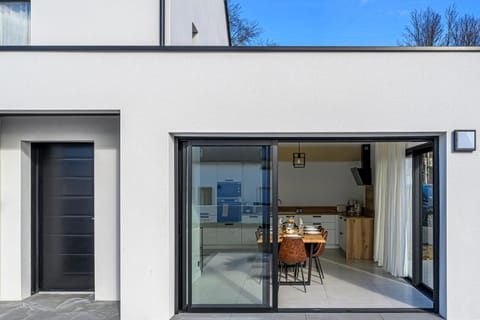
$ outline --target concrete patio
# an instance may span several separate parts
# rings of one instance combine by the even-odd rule
[[[267,313],[265,314],[180,314],[175,316],[170,320],[438,320],[442,318],[430,313]]]
[[[119,314],[119,302],[105,301],[94,301],[92,294],[88,295],[84,294],[37,294],[22,301],[16,302],[0,302],[0,320],[116,320],[120,319]]]

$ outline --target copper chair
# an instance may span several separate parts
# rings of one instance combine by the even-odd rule
[[[323,284],[324,275],[322,266],[319,257],[324,253],[328,236],[328,230],[327,232],[326,230],[322,232],[322,235],[326,243],[322,243],[316,246],[312,255],[314,259],[316,266],[317,271],[318,271],[321,282]]]
[[[284,237],[280,246],[279,254],[278,256],[281,267],[279,274],[279,280],[280,280],[283,268],[285,269],[285,281],[289,280],[288,279],[288,266],[294,266],[294,280],[297,280],[298,275],[298,271],[300,268],[305,294],[306,292],[306,288],[303,270],[303,265],[307,259],[307,255],[304,244],[303,240],[300,238],[288,237]]]

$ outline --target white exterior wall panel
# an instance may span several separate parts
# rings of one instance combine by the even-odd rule
[[[31,209],[30,204],[31,194],[30,179],[31,171],[30,144],[36,142],[94,142],[94,154],[95,222],[94,226],[95,242],[95,300],[118,300],[120,294],[119,237],[119,201],[119,117],[101,117],[93,119],[89,117],[73,117],[2,117],[0,132],[0,300],[21,300],[31,295]]]
[[[159,45],[160,28],[159,19],[160,15],[159,0],[103,0],[99,1],[91,0],[76,1],[72,0],[40,0],[31,2],[31,44],[36,45]]]
[[[451,131],[460,128],[475,129],[480,132],[478,78],[480,74],[480,53],[428,53],[265,53],[9,53],[0,53],[0,85],[2,89],[1,110],[27,109],[32,110],[121,109],[121,311],[123,320],[168,319],[174,312],[174,212],[173,133],[294,133],[298,134],[379,133],[441,133],[441,173],[449,185],[440,191],[446,196],[441,208],[446,210],[446,244],[447,260],[441,266],[443,288],[441,299],[441,310],[450,319],[479,319],[478,294],[465,294],[480,285],[477,267],[480,263],[475,238],[480,230],[480,219],[475,211],[478,192],[480,153],[456,154],[451,152]],[[445,282],[444,271],[449,273]]]

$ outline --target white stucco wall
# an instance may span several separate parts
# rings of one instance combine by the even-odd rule
[[[205,45],[228,46],[228,35],[224,0],[171,0],[169,6],[169,19],[167,19],[169,28],[167,28],[168,37],[166,37],[168,45]],[[194,39],[192,39],[192,22],[197,27],[198,33]]]
[[[0,132],[0,300],[19,300],[29,296],[31,291],[31,209],[30,168],[31,164],[30,151],[30,142],[60,142],[83,141],[94,142],[95,227],[95,300],[119,300],[119,294],[119,185],[119,121],[118,117],[6,117],[2,118]]]
[[[478,77],[480,73],[480,53],[354,53],[172,53],[13,53],[2,52],[0,56],[0,87],[2,91],[0,110],[85,109],[121,109],[121,308],[122,320],[167,319],[174,313],[174,236],[173,231],[174,208],[173,133],[287,133],[329,135],[364,133],[441,133],[442,177],[448,182],[442,207],[446,212],[446,262],[441,265],[441,272],[448,270],[447,280],[442,276],[443,292],[441,310],[451,319],[480,319],[476,289],[480,284],[477,267],[480,262],[475,239],[480,230],[480,219],[475,211],[478,192],[480,153],[456,154],[451,152],[451,131],[459,128],[480,130]],[[10,241],[19,240],[18,229]],[[11,231],[2,229],[2,240],[8,237],[3,233]],[[9,203],[3,203],[2,208],[8,208]]]

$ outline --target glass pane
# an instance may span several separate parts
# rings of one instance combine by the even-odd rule
[[[25,45],[30,43],[30,2],[6,2],[4,3],[0,3],[0,45]]]
[[[439,1],[435,0],[394,0],[386,1],[352,0],[231,0],[204,0],[202,1],[172,1],[171,12],[171,45],[260,46],[476,46],[480,45],[480,2],[472,0]]]
[[[429,152],[422,155],[421,169],[422,201],[421,209],[422,221],[422,231],[421,235],[422,239],[422,282],[429,287],[433,289],[433,245],[434,247],[433,238],[433,213],[434,215],[433,205],[433,152]]]
[[[270,146],[193,146],[192,150],[191,217],[191,263],[190,267],[191,287],[191,305],[212,305],[223,306],[227,305],[244,306],[270,306],[271,295],[270,288],[271,254],[269,248],[257,242],[257,238],[270,225],[271,197]]]

